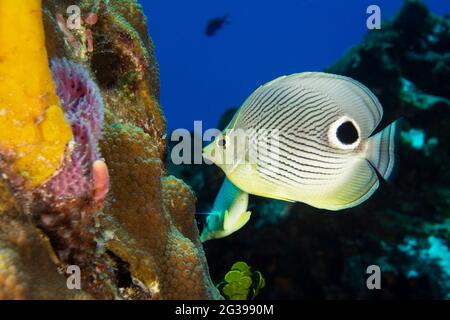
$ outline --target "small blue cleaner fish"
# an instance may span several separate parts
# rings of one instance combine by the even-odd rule
[[[339,210],[356,206],[368,199],[379,186],[378,174],[386,180],[391,179],[395,163],[395,138],[398,131],[398,120],[374,135],[373,133],[383,116],[382,106],[372,92],[362,84],[348,77],[318,72],[308,72],[278,78],[258,88],[243,104],[223,133],[203,149],[203,156],[220,167],[234,186],[247,193],[265,197],[305,203],[315,207],[331,210]],[[234,137],[233,132],[249,132],[244,140]],[[231,163],[227,157],[228,152],[233,150],[242,150],[235,152]],[[268,135],[260,134],[261,130],[269,131]],[[276,147],[268,149],[267,145]]]
[[[234,186],[226,177],[215,200],[212,211],[207,216],[205,225],[200,237],[202,242],[213,239],[223,238],[237,231],[249,221],[251,212],[247,211],[249,194]]]

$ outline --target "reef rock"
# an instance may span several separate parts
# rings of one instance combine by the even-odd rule
[[[102,206],[83,199],[72,199],[70,211],[52,201],[45,202],[45,207],[35,207],[34,198],[24,200],[19,189],[11,188],[10,176],[0,182],[0,298],[35,299],[112,299],[220,299],[220,295],[212,283],[194,219],[195,197],[189,187],[180,180],[167,175],[165,165],[166,150],[165,121],[159,105],[159,90],[158,69],[153,53],[152,43],[147,34],[146,21],[140,6],[134,0],[87,0],[76,3],[81,10],[82,26],[75,30],[67,28],[65,23],[69,17],[67,9],[74,1],[44,0],[43,6],[47,53],[49,58],[64,57],[80,66],[98,87],[104,104],[104,123],[99,151],[108,167],[110,183],[109,192]],[[75,263],[81,268],[82,290],[68,290],[64,269]],[[84,211],[76,213],[78,202],[89,207],[93,214],[88,216],[91,222],[85,224]],[[59,223],[48,223],[48,218],[41,219],[41,214],[50,210]]]

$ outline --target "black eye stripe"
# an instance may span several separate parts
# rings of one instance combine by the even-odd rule
[[[357,129],[354,124],[350,121],[346,121],[340,125],[336,130],[336,136],[339,141],[345,145],[349,145],[352,144],[358,140],[359,136],[358,130]]]
[[[222,148],[226,148],[228,143],[227,144],[227,139],[225,137],[221,136],[221,138],[220,136],[217,142],[217,145]]]

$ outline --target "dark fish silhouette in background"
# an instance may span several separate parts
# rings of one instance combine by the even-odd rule
[[[209,37],[210,37],[214,36],[217,32],[219,30],[226,24],[229,23],[228,16],[228,14],[221,17],[217,17],[210,20],[207,25],[205,29],[205,34]]]

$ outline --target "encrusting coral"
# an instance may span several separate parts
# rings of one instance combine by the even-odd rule
[[[195,198],[190,188],[180,180],[166,175],[165,160],[165,121],[158,103],[159,95],[158,70],[143,14],[136,1],[80,1],[81,17],[97,16],[97,22],[89,26],[93,48],[80,55],[67,39],[67,32],[61,28],[61,17],[68,19],[67,9],[74,1],[43,0],[46,48],[50,58],[61,57],[66,58],[53,60],[52,71],[57,93],[65,116],[73,132],[73,138],[65,146],[65,154],[47,179],[38,179],[30,192],[13,185],[14,175],[9,175],[0,186],[0,297],[45,299],[49,298],[146,299],[216,299],[221,297],[210,279],[207,265],[194,220]],[[56,271],[73,264],[81,268],[81,290],[67,290],[63,276]],[[46,272],[39,280],[35,279],[40,272]],[[33,283],[39,283],[39,290],[34,290]],[[85,26],[74,36],[87,31]],[[33,259],[39,262],[39,266],[29,262]]]

